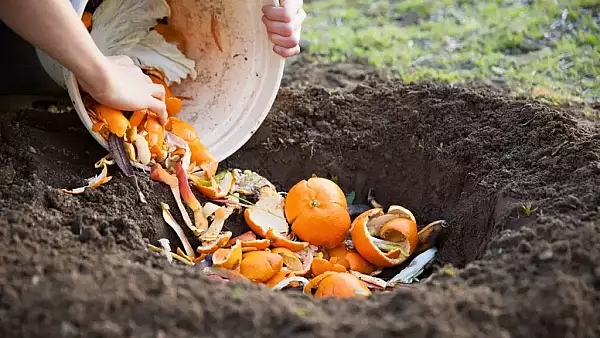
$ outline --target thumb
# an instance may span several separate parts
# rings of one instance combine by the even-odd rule
[[[160,123],[164,126],[167,122],[168,115],[166,110],[166,106],[164,102],[160,100],[153,97],[152,96],[148,104],[148,109],[152,112],[156,114]]]

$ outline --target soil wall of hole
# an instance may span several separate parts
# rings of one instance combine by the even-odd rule
[[[298,295],[274,293],[261,286],[208,280],[197,270],[169,263],[145,249],[146,240],[172,236],[161,220],[159,202],[174,203],[166,188],[144,178],[139,182],[150,203],[139,205],[132,185],[114,168],[112,182],[77,197],[59,193],[58,188],[78,186],[95,174],[93,163],[105,154],[82,127],[74,114],[50,114],[38,108],[2,113],[0,128],[0,259],[0,336],[173,337],[200,336],[310,336],[317,337],[393,335],[463,337],[595,336],[599,335],[600,242],[597,209],[600,193],[600,138],[594,125],[583,124],[567,114],[527,102],[510,100],[488,92],[428,84],[414,85],[369,80],[370,74],[346,75],[351,67],[344,65],[337,68],[303,68],[305,72],[346,79],[346,90],[334,91],[310,86],[282,89],[269,117],[248,144],[222,165],[255,169],[283,189],[312,174],[337,176],[344,191],[357,191],[358,202],[364,202],[370,187],[382,204],[398,203],[414,211],[420,223],[446,218],[456,229],[438,258],[460,269],[434,273],[427,281],[364,300],[314,300]],[[535,213],[525,216],[522,206],[530,203]],[[285,85],[299,82],[288,72]]]

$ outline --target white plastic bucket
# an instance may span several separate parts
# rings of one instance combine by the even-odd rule
[[[177,117],[193,125],[204,143],[217,160],[222,161],[243,146],[259,127],[269,112],[279,88],[284,68],[284,59],[273,52],[272,47],[261,19],[262,15],[261,7],[268,4],[279,6],[278,0],[219,0],[209,1],[187,0],[167,0],[171,8],[170,24],[183,33],[187,41],[187,56],[196,61],[196,69],[198,76],[194,81],[187,79],[180,84],[171,88],[172,94],[193,98],[184,102],[184,107]],[[88,130],[103,147],[108,150],[107,144],[100,134],[92,131],[92,122],[85,109],[75,77],[72,73],[40,50],[35,50],[43,67],[56,83],[68,91],[69,95],[80,118]],[[214,12],[218,15],[223,53],[218,49],[211,35],[211,16]],[[82,16],[88,0],[70,0],[78,15]]]

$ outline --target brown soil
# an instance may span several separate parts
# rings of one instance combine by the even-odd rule
[[[429,84],[407,86],[389,82],[368,82],[368,69],[363,79],[348,65],[330,68],[305,66],[300,80],[288,72],[287,85],[319,73],[350,80],[346,89],[334,92],[316,87],[282,89],[269,117],[250,142],[223,165],[234,167],[251,168],[271,179],[282,190],[313,174],[338,176],[341,187],[347,192],[354,190],[362,203],[369,188],[373,188],[380,203],[398,203],[414,211],[420,224],[442,218],[450,222],[455,230],[439,257],[441,263],[451,263],[460,268],[456,274],[436,272],[427,281],[363,300],[316,300],[297,294],[272,292],[259,285],[209,280],[196,269],[168,262],[145,248],[146,241],[173,235],[160,218],[159,200],[175,206],[166,188],[143,177],[139,182],[150,203],[139,205],[132,185],[113,167],[113,181],[79,196],[65,195],[56,189],[77,186],[96,173],[93,163],[105,154],[82,127],[75,114],[50,114],[33,108],[3,114],[0,129],[0,242],[3,246],[0,269],[0,337],[192,337],[343,337],[423,336],[434,337],[591,337],[600,335],[600,230],[597,207],[600,200],[600,139],[594,125],[579,122],[570,115],[529,102],[517,102],[483,90],[474,91]],[[531,201],[537,210],[527,218],[521,206]],[[314,79],[313,83],[340,86],[330,80]]]

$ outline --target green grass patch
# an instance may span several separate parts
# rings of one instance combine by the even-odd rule
[[[600,0],[408,0],[400,1],[386,0],[315,0],[304,3],[308,15],[302,33],[309,42],[309,56],[330,62],[340,62],[362,58],[375,66],[389,69],[399,75],[404,81],[435,80],[459,83],[482,80],[499,84],[522,96],[543,96],[547,102],[559,104],[570,102],[590,104],[600,102]]]

